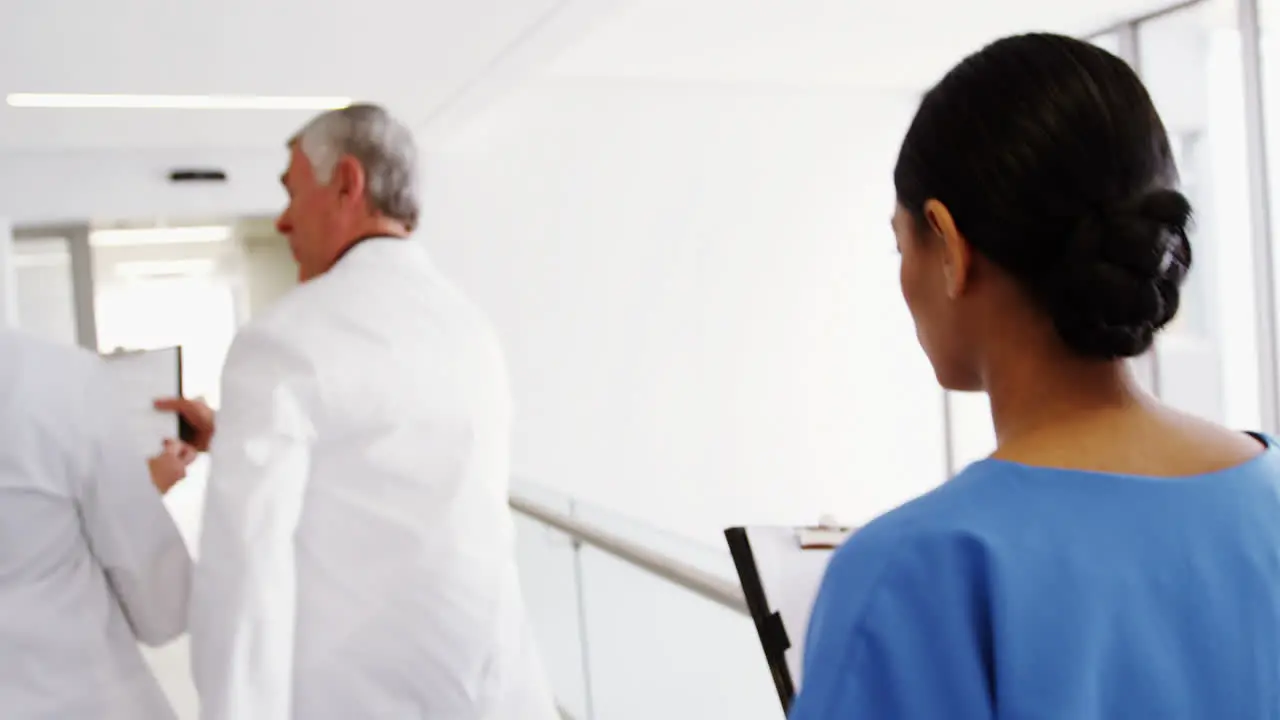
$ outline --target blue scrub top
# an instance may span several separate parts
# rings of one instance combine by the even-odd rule
[[[1267,451],[1242,466],[1206,475],[1166,479],[1040,468],[994,460],[981,461],[935,491],[884,516],[857,533],[832,557],[809,628],[802,687],[789,716],[794,720],[972,720],[991,718],[1038,720],[1246,720],[1280,717],[1280,450],[1269,440]]]

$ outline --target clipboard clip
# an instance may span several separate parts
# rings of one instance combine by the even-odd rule
[[[840,546],[853,533],[853,528],[846,526],[841,526],[832,516],[823,516],[817,525],[797,528],[795,532],[797,541],[802,550],[831,550]]]
[[[760,629],[763,643],[768,650],[780,657],[792,647],[780,612],[774,612],[769,615],[764,624]]]

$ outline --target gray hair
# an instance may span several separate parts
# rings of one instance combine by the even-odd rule
[[[326,112],[313,119],[287,143],[291,147],[297,144],[308,159],[319,182],[326,184],[330,182],[339,160],[343,155],[351,155],[363,167],[366,177],[366,197],[371,206],[383,215],[403,223],[411,230],[416,226],[420,209],[418,194],[418,151],[412,132],[380,106],[369,104],[358,104]]]

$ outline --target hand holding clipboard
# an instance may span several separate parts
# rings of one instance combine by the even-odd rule
[[[154,408],[159,411],[176,414],[178,418],[178,439],[201,452],[207,452],[216,430],[216,413],[201,399],[190,400],[180,397],[163,397],[154,401]]]

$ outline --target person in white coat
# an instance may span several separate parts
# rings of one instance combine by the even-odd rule
[[[100,359],[91,353],[50,344],[14,331],[0,331],[0,717],[16,720],[172,720],[175,715],[137,645],[162,646],[185,631],[192,561],[177,528],[162,502],[161,494],[183,477],[195,451],[173,442],[149,462],[140,451]]]
[[[557,716],[524,613],[514,557],[513,523],[507,506],[510,400],[502,352],[484,316],[434,268],[424,243],[409,237],[418,221],[417,152],[411,132],[377,106],[358,105],[320,115],[288,143],[292,158],[283,179],[290,201],[276,225],[288,239],[303,283],[237,335],[223,371],[223,405],[216,418],[200,403],[172,399],[157,405],[180,412],[202,431],[197,446],[211,441],[212,462],[191,616],[193,666],[204,720],[549,720]]]

